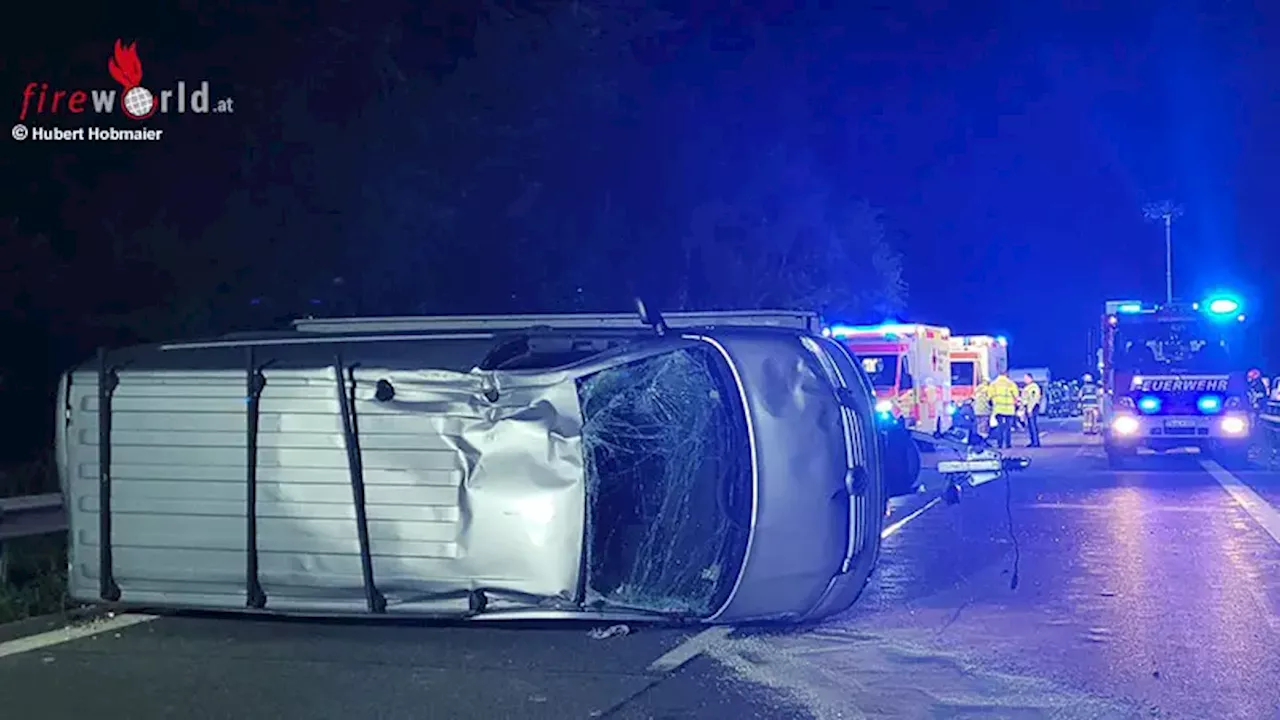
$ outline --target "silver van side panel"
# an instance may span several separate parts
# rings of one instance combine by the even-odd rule
[[[571,610],[578,591],[585,517],[580,411],[573,378],[555,373],[514,375],[361,368],[354,370],[373,582],[387,600],[387,613],[467,615],[469,590],[484,589],[493,609]],[[246,371],[134,371],[124,368],[111,400],[111,556],[122,603],[221,609],[245,609],[248,544]],[[336,368],[268,369],[259,416],[256,516],[259,576],[268,611],[327,613],[368,612]],[[70,593],[76,600],[99,601],[99,375],[80,369],[71,378],[71,419],[59,436],[59,465],[70,518]],[[394,399],[383,402],[373,397],[379,379],[395,387]]]

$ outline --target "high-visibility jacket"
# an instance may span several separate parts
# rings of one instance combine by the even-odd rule
[[[1087,408],[1098,407],[1098,387],[1094,383],[1086,382],[1081,386],[1080,397],[1081,406]]]
[[[990,397],[993,415],[1002,415],[1013,416],[1016,412],[1019,389],[1015,382],[1003,375],[996,378],[990,385]]]
[[[1033,381],[1024,386],[1021,391],[1021,399],[1023,406],[1028,413],[1038,409],[1042,398],[1042,391],[1038,384]]]
[[[986,416],[991,414],[990,395],[990,383],[984,382],[976,387],[973,395],[974,407],[974,413],[978,416]]]

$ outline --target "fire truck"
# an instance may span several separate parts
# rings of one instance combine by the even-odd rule
[[[1220,294],[1197,303],[1147,304],[1135,301],[1108,301],[1102,323],[1101,404],[1104,447],[1112,467],[1118,467],[1144,447],[1158,452],[1191,447],[1221,459],[1225,464],[1240,465],[1247,461],[1252,418],[1247,397],[1246,364],[1240,349],[1245,318],[1239,298]]]
[[[973,397],[976,388],[984,381],[988,382],[994,379],[999,373],[1008,369],[1008,353],[1007,340],[1003,337],[979,336],[953,336],[950,340],[950,359],[952,398],[954,403],[959,404]]]
[[[830,336],[840,341],[859,358],[863,368],[874,385],[878,403],[876,409],[882,416],[898,418],[908,426],[924,431],[947,430],[952,425],[949,412],[951,393],[950,330],[944,327],[919,324],[887,323],[873,326],[833,326],[827,329]]]

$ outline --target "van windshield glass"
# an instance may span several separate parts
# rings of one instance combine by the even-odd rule
[[[584,421],[583,441],[588,489],[588,602],[701,617],[714,613],[727,598],[743,563],[752,509],[751,461],[745,413],[725,359],[709,347],[696,345],[595,373],[578,381]]]
[[[900,357],[896,355],[866,355],[858,354],[858,359],[864,371],[875,387],[881,389],[894,387],[897,377],[897,370]]]

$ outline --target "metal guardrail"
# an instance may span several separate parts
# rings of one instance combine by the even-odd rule
[[[0,498],[0,542],[13,539],[62,532],[68,530],[68,521],[61,492],[48,494],[5,498]]]
[[[0,498],[0,583],[9,580],[9,564],[5,546],[9,540],[58,533],[68,530],[68,520],[61,492],[48,494]]]

